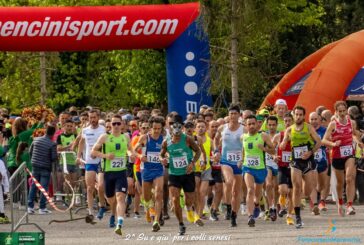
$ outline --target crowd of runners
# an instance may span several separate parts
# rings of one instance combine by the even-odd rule
[[[228,107],[228,116],[218,119],[211,107],[201,106],[199,113],[189,113],[185,119],[173,111],[165,117],[159,109],[137,109],[130,111],[122,109],[117,112],[107,113],[91,108],[81,112],[72,107],[58,116],[56,131],[46,130],[44,137],[50,137],[57,148],[58,160],[53,171],[57,176],[55,199],[66,198],[59,194],[69,192],[64,185],[64,176],[74,188],[80,179],[84,180],[89,222],[105,219],[107,213],[108,227],[115,229],[116,234],[122,235],[123,226],[127,224],[127,216],[150,224],[153,232],[159,231],[166,221],[176,223],[180,236],[186,232],[183,212],[188,222],[203,227],[207,220],[217,222],[221,219],[229,220],[232,227],[237,227],[238,215],[241,223],[254,227],[258,218],[273,222],[280,218],[285,218],[287,224],[300,228],[304,225],[301,216],[302,210],[317,215],[328,210],[327,200],[335,201],[338,216],[355,215],[354,201],[364,203],[364,168],[363,158],[364,102],[359,106],[348,107],[344,100],[335,103],[333,112],[320,105],[315,112],[309,112],[299,105],[289,111],[285,100],[279,98],[271,110],[263,109],[256,112],[241,109],[238,104]],[[3,110],[0,141],[0,154],[3,160],[0,164],[0,215],[0,223],[10,222],[4,213],[4,198],[8,193],[6,172],[13,174],[21,162],[25,161],[47,191],[51,177],[41,171],[39,165],[34,165],[37,155],[33,146],[36,128],[50,126],[42,120],[32,125],[21,117],[11,118]],[[27,206],[28,214],[35,214],[34,202],[36,191],[35,183],[31,183]],[[45,205],[46,199],[41,194],[38,214],[52,213]],[[169,220],[172,211],[176,218]],[[143,207],[145,217],[140,216]]]

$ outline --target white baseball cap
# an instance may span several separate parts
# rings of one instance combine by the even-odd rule
[[[283,105],[287,106],[287,104],[285,100],[283,99],[277,99],[275,103],[275,105]]]

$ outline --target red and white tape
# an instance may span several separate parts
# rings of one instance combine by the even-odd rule
[[[71,203],[67,209],[66,210],[62,210],[57,207],[53,201],[52,198],[50,198],[47,192],[44,188],[32,174],[28,168],[25,168],[27,172],[30,176],[36,186],[42,193],[45,197],[50,205],[53,209],[59,212],[66,212],[70,210],[73,207],[75,199],[75,194],[73,189],[71,185],[68,180],[65,180],[67,184],[70,188],[72,192],[72,196]]]

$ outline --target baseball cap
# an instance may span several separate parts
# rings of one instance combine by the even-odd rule
[[[74,116],[73,115],[72,120],[74,123],[79,123],[80,122],[80,118],[78,116]]]
[[[258,115],[269,116],[270,113],[269,112],[267,109],[261,109],[258,113]]]
[[[277,99],[275,103],[275,105],[283,105],[287,106],[286,100],[282,99]]]
[[[126,114],[122,116],[122,120],[124,120],[128,122],[132,120],[133,120],[133,116],[130,114]]]
[[[122,108],[118,111],[120,114],[124,114],[128,112],[128,110],[123,108]]]
[[[264,121],[265,118],[264,115],[259,114],[257,115],[256,116],[257,121]]]

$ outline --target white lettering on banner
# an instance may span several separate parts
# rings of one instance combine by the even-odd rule
[[[97,37],[102,36],[110,36],[113,32],[115,36],[130,35],[136,36],[141,35],[147,36],[152,35],[172,35],[175,33],[179,23],[178,19],[164,19],[158,20],[154,19],[146,20],[135,20],[132,24],[130,30],[124,28],[127,21],[127,17],[123,16],[118,20],[104,20],[94,21],[90,20],[86,21],[73,20],[68,16],[61,20],[51,20],[51,17],[45,17],[44,20],[28,21],[8,21],[0,22],[0,37],[18,36],[37,37],[49,36],[56,37],[63,37],[61,36],[75,37],[78,41],[83,39],[84,37],[93,36]]]
[[[197,102],[191,101],[186,101],[186,112],[188,113],[192,112],[197,113]]]

